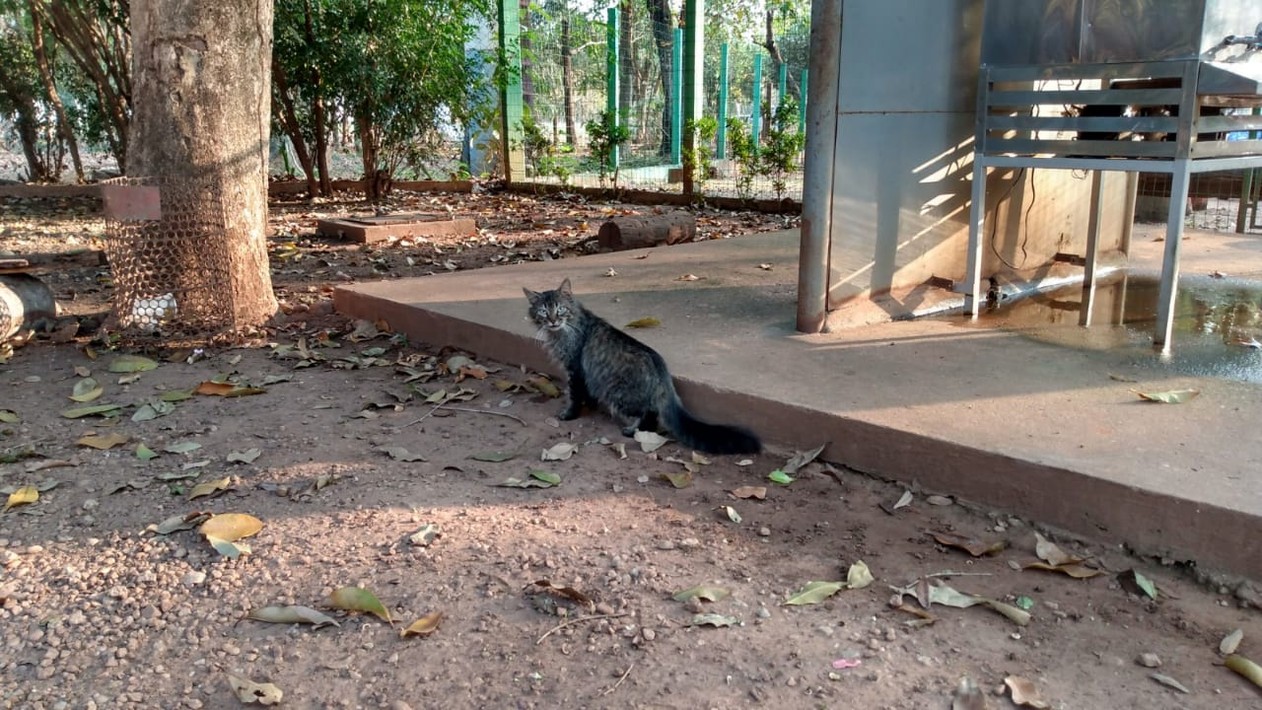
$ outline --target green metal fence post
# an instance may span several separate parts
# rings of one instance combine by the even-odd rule
[[[799,133],[805,134],[806,130],[806,113],[808,90],[808,70],[804,68],[801,72],[800,85],[798,127]]]
[[[726,159],[727,135],[727,118],[729,82],[728,68],[729,64],[729,47],[728,43],[722,43],[720,50],[719,81],[718,94],[716,148],[715,157],[720,160]]]
[[[682,126],[694,126],[704,113],[704,0],[684,0],[684,26],[682,104]],[[695,131],[685,131],[683,138],[684,145],[695,157],[698,146]],[[693,195],[695,176],[692,171],[685,168],[683,178],[683,190],[685,194]]]
[[[670,160],[672,165],[681,165],[682,111],[683,43],[683,32],[682,28],[676,28],[673,34],[672,57],[672,96],[667,98],[671,103],[671,121]]]
[[[506,80],[500,90],[501,119],[500,130],[502,141],[501,149],[506,182],[511,184],[516,178],[526,178],[524,145],[523,116],[523,99],[521,79],[519,4],[513,0],[498,0],[499,37],[499,53],[507,69]]]
[[[618,47],[619,31],[619,15],[617,7],[611,7],[607,9],[606,56],[606,71],[607,75],[606,90],[606,110],[608,119],[615,128],[620,123],[619,112],[619,68],[620,60]],[[611,170],[616,170],[620,162],[620,148],[615,145],[612,149],[609,157]],[[512,3],[512,0],[500,0],[502,6],[506,1]]]
[[[751,136],[753,144],[756,150],[760,142],[761,124],[761,97],[762,75],[762,55],[759,53],[754,55],[753,88],[752,93],[753,101],[751,113]]]

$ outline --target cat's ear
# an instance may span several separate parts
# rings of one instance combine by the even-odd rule
[[[572,289],[570,279],[567,277],[562,283],[558,289],[560,293],[566,296],[572,296]]]
[[[529,303],[533,305],[537,303],[541,296],[541,294],[530,290],[524,287],[523,286],[523,291],[527,298]]]

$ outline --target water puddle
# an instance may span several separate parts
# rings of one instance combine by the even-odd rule
[[[1018,299],[989,310],[968,325],[973,327],[998,328],[1017,332],[1034,339],[1068,347],[1104,350],[1133,356],[1137,360],[1161,360],[1169,367],[1190,375],[1218,377],[1262,384],[1262,290],[1262,282],[1228,278],[1186,277],[1180,280],[1170,356],[1163,358],[1152,348],[1159,284],[1155,278],[1130,275],[1120,271],[1100,280],[1090,327],[1081,327],[1082,291],[1080,285]]]

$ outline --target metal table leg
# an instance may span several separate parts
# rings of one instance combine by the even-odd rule
[[[1175,311],[1181,242],[1183,236],[1185,211],[1188,197],[1190,177],[1188,159],[1175,160],[1172,176],[1165,245],[1153,345],[1163,353],[1168,353],[1170,349]]]

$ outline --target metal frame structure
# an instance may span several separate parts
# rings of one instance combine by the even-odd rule
[[[969,232],[966,313],[976,315],[984,298],[981,286],[987,169],[992,167],[1093,170],[1091,211],[1085,256],[1083,324],[1089,324],[1096,279],[1099,234],[1101,171],[1169,173],[1172,179],[1154,344],[1166,353],[1170,349],[1184,219],[1191,173],[1262,167],[1262,140],[1226,141],[1225,133],[1262,129],[1262,116],[1202,116],[1202,106],[1213,96],[1217,105],[1256,106],[1260,95],[1258,82],[1234,72],[1230,64],[1193,59],[1091,64],[984,66],[980,67]],[[1074,115],[1064,115],[1067,106],[1080,107]]]

